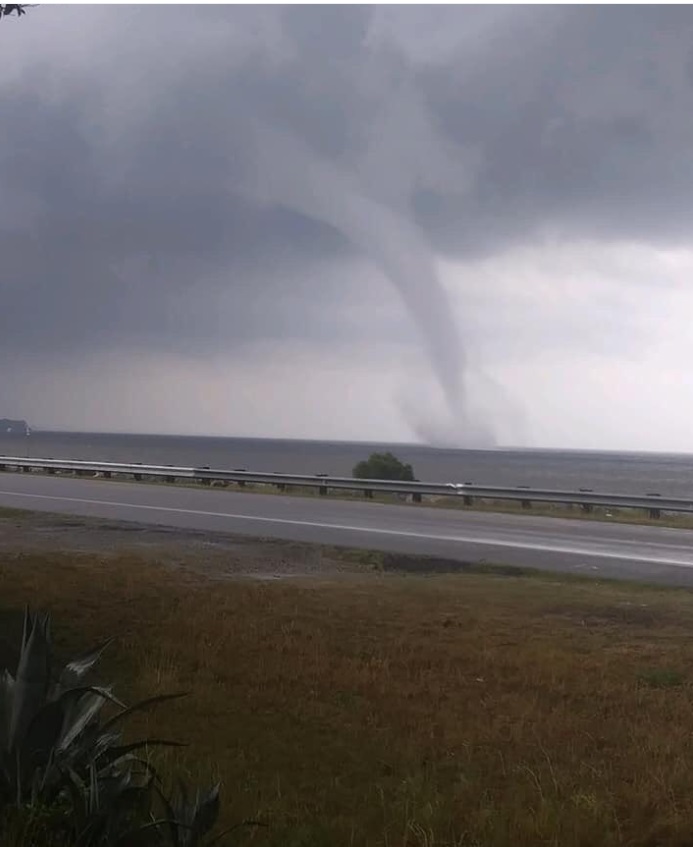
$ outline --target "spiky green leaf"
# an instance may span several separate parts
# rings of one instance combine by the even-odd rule
[[[170,701],[188,696],[188,692],[180,692],[178,693],[158,695],[143,700],[125,709],[104,723],[102,729],[105,731],[116,725],[130,716],[135,713],[146,710],[161,703]]]
[[[218,783],[205,794],[198,793],[195,804],[193,813],[192,822],[193,836],[198,839],[210,832],[215,825],[217,821],[220,809],[220,801],[219,796],[220,786]]]
[[[80,655],[75,657],[66,664],[61,672],[58,682],[59,686],[64,689],[77,685],[94,666],[97,663],[105,649],[112,643],[113,639],[108,639],[95,648]]]
[[[17,750],[31,722],[43,703],[50,684],[50,650],[49,617],[31,616],[26,613],[22,649],[15,679],[9,730],[8,749]]]
[[[10,723],[12,711],[12,706],[14,694],[14,679],[6,668],[0,677],[0,751],[9,749],[9,743]]]
[[[63,706],[62,714],[63,718],[60,737],[57,743],[58,750],[63,752],[69,748],[83,731],[97,718],[110,694],[106,689],[96,690],[89,693],[83,693],[76,699],[69,697],[76,689],[72,689],[64,693],[58,702]]]

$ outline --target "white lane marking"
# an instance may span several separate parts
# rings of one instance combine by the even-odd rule
[[[411,531],[348,525],[280,518],[207,511],[172,507],[130,503],[9,491],[0,491],[0,496],[19,497],[61,502],[144,510],[158,512],[193,515],[234,520],[242,520],[263,523],[327,529],[388,536],[466,543],[494,547],[532,550],[649,563],[693,567],[693,553],[685,560],[634,553],[618,552],[557,544],[533,542],[521,542],[464,535],[449,535],[415,532]]]

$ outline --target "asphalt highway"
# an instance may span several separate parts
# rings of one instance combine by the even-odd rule
[[[687,585],[693,585],[693,531],[648,526],[489,513],[322,498],[309,498],[249,493],[210,488],[197,488],[91,479],[78,479],[3,472],[0,476],[0,507],[6,507],[190,529],[432,556],[464,562],[482,562]]]

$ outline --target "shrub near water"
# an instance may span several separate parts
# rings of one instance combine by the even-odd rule
[[[353,477],[359,479],[414,481],[414,473],[411,465],[403,463],[390,452],[384,453],[373,453],[367,460],[359,462],[353,469]]]

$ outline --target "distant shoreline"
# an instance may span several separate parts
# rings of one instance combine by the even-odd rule
[[[493,447],[455,446],[442,446],[413,441],[311,438],[268,436],[138,432],[114,431],[91,431],[60,429],[43,429],[29,427],[31,435],[103,438],[183,439],[215,441],[246,442],[250,441],[270,444],[329,445],[350,447],[397,448],[446,452],[547,454],[596,455],[633,457],[646,455],[677,458],[693,456],[693,452],[677,451],[665,451],[649,449],[634,449],[622,450],[610,448],[521,446],[513,445],[501,445]]]

